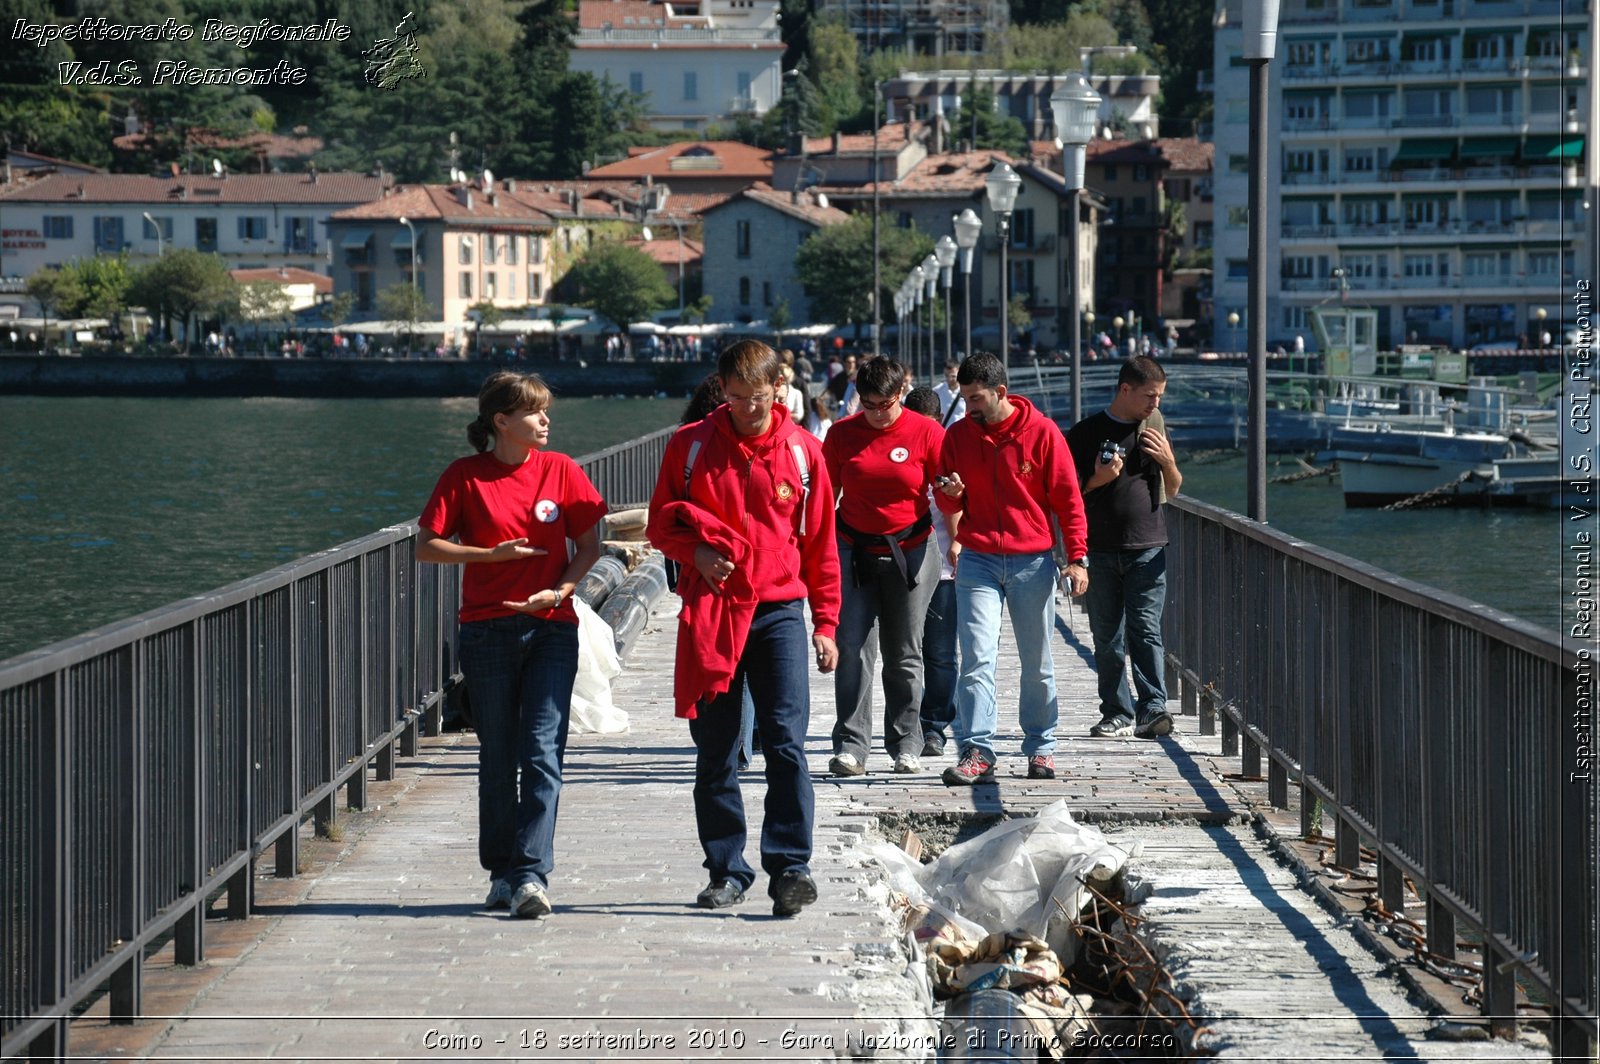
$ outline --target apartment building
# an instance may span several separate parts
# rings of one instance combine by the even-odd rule
[[[759,117],[775,106],[781,94],[783,44],[779,26],[779,0],[580,0],[569,69],[604,77],[645,98],[648,121],[657,129],[704,130],[709,124],[743,116]]]
[[[978,55],[999,45],[1009,24],[1009,5],[1003,0],[817,0],[816,14],[840,16],[864,49],[870,52],[899,49],[920,55]]]
[[[380,199],[388,179],[356,173],[223,174],[159,176],[76,172],[60,172],[0,190],[0,276],[25,278],[43,268],[101,254],[128,254],[132,263],[148,262],[167,250],[181,247],[219,254],[232,269],[295,268],[327,274],[331,250],[325,229],[332,213]]]
[[[1593,49],[1585,0],[1283,0],[1266,118],[1272,146],[1267,166],[1268,336],[1311,335],[1306,311],[1338,299],[1378,310],[1379,344],[1435,343],[1459,348],[1532,336],[1560,321],[1583,263],[1593,261],[1581,200],[1591,166],[1589,81]],[[1241,7],[1234,1],[1220,15],[1215,40],[1215,315],[1247,317],[1248,67],[1242,58]]]

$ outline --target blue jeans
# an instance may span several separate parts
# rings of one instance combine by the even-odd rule
[[[1093,639],[1102,717],[1124,715],[1141,720],[1156,712],[1165,711],[1164,658],[1162,627],[1166,583],[1165,548],[1158,547],[1141,550],[1090,551],[1089,555],[1090,585],[1084,599]],[[1137,702],[1130,700],[1126,672],[1130,660]]]
[[[961,553],[956,579],[956,612],[960,665],[954,735],[963,752],[975,748],[992,762],[998,717],[994,684],[1003,604],[1009,614],[1021,666],[1018,718],[1024,734],[1023,755],[1050,755],[1055,747],[1054,729],[1058,719],[1058,705],[1050,643],[1055,617],[1054,593],[1058,571],[1050,552],[1015,555],[987,554],[969,550]]]
[[[928,607],[923,632],[925,682],[920,714],[924,736],[938,734],[942,739],[955,718],[957,674],[956,581],[951,579],[939,581]]]
[[[939,562],[936,543],[931,534],[925,542],[904,551],[907,568],[917,581],[917,587],[909,590],[891,556],[873,557],[866,565],[864,583],[855,585],[856,566],[855,549],[840,540],[839,552],[843,589],[836,640],[841,653],[835,679],[837,717],[832,736],[833,752],[853,754],[864,765],[872,744],[872,674],[876,658],[881,654],[885,705],[883,717],[884,748],[891,757],[920,754],[922,743],[920,715],[924,687],[922,638],[928,602],[938,584]],[[877,632],[878,655],[872,652],[874,628]]]
[[[576,625],[521,614],[460,625],[461,659],[479,742],[479,861],[492,878],[506,880],[514,889],[531,880],[546,886],[554,864],[553,845],[573,687],[578,661],[578,633]]]
[[[755,611],[746,645],[728,692],[698,706],[698,714],[690,723],[690,734],[697,748],[694,800],[697,828],[711,882],[732,878],[748,890],[755,874],[743,856],[748,833],[738,774],[743,688],[747,683],[754,706],[756,727],[760,735],[767,787],[760,847],[762,869],[773,879],[790,868],[809,873],[814,803],[812,782],[803,747],[809,723],[809,684],[810,650],[801,600],[760,604]]]

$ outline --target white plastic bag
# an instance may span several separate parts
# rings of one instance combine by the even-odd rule
[[[1130,854],[1096,829],[1075,823],[1063,799],[1041,810],[1037,816],[1006,820],[977,837],[946,849],[935,862],[920,869],[918,877],[932,900],[980,925],[990,933],[1018,930],[1047,941],[1069,965],[1074,951],[1068,940],[1069,925],[1090,899],[1084,883],[1107,881],[1125,866]]]
[[[628,714],[614,705],[611,692],[611,680],[622,672],[612,629],[582,599],[574,598],[572,602],[579,619],[579,650],[578,667],[572,695],[569,730],[573,732],[588,732],[607,734],[626,732],[630,727]]]

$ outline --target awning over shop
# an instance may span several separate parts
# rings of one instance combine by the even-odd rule
[[[392,247],[409,249],[412,246],[413,240],[412,234],[408,231],[403,229],[395,234],[391,242]],[[416,239],[420,245],[420,234]]]
[[[1434,162],[1450,159],[1455,153],[1457,142],[1452,138],[1429,139],[1413,139],[1403,140],[1399,149],[1391,160],[1391,166],[1400,164]]]
[[[366,246],[372,238],[372,229],[353,229],[346,232],[341,239],[340,244],[341,248],[358,248]]]
[[[1460,156],[1464,159],[1510,158],[1518,153],[1518,142],[1516,137],[1469,137],[1462,140]]]
[[[1526,160],[1534,160],[1581,159],[1584,153],[1585,141],[1582,136],[1556,136],[1540,135],[1527,137],[1522,156]]]

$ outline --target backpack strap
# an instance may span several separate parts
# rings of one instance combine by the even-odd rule
[[[711,434],[712,427],[709,421],[703,420],[697,424],[690,437],[690,445],[684,468],[684,494],[687,498],[692,471],[699,456]]]
[[[806,533],[806,506],[809,494],[810,480],[810,472],[805,449],[802,443],[798,441],[791,443],[791,449],[799,474],[801,482],[801,519],[799,533],[803,537]]]

